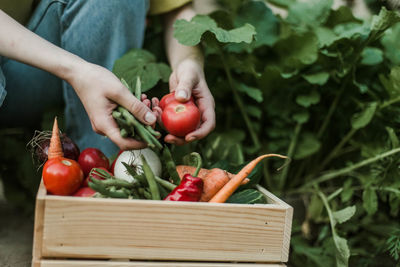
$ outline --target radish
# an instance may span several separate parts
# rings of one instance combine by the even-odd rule
[[[142,155],[144,156],[151,169],[156,176],[161,176],[162,172],[162,167],[161,162],[159,158],[155,152],[148,148],[143,149],[124,151],[119,155],[115,161],[114,170],[114,177],[125,180],[129,182],[133,182],[133,177],[129,174],[122,162],[124,162],[134,168],[138,174],[143,174],[141,156]]]

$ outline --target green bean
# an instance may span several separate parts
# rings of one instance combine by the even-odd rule
[[[145,176],[149,185],[149,189],[153,200],[161,200],[160,195],[159,189],[153,173],[144,156],[142,154],[141,157],[144,174]]]
[[[169,189],[167,190],[171,191],[176,188],[177,185],[175,185],[157,176],[155,176],[156,181],[166,189]]]
[[[178,174],[176,170],[176,166],[171,153],[168,147],[169,146],[164,145],[163,152],[162,156],[166,166],[167,171],[170,176],[173,183],[173,184],[178,185],[180,184],[180,179]]]

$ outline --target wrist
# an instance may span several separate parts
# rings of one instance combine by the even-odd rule
[[[84,71],[87,67],[85,66],[89,65],[89,63],[78,56],[74,55],[75,54],[68,53],[64,58],[59,61],[61,63],[55,68],[54,73],[55,75],[64,80],[73,86],[78,78]]]

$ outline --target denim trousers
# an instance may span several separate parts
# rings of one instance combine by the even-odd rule
[[[111,70],[115,61],[131,48],[140,48],[143,43],[145,27],[145,19],[148,8],[148,0],[41,0],[32,15],[26,27],[33,32],[52,43],[92,63],[100,65]],[[100,149],[108,156],[117,152],[118,148],[108,139],[94,132],[87,114],[80,100],[71,86],[66,82],[45,71],[2,57],[0,61],[0,126],[13,127],[31,124],[41,118],[43,113],[52,107],[65,105],[64,115],[66,127],[65,131],[77,144],[81,150],[88,147],[95,147]]]

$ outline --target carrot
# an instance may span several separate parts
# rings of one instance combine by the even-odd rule
[[[204,183],[203,188],[203,192],[199,201],[206,202],[210,200],[234,175],[224,170],[217,168],[210,169],[206,169],[202,168],[197,176],[202,179]],[[178,174],[181,179],[186,174],[193,174],[196,168],[192,166],[184,165],[180,165],[176,167]],[[245,184],[251,180],[246,178],[241,184]]]
[[[55,118],[53,126],[51,140],[50,138],[50,143],[48,151],[48,159],[50,159],[64,156],[61,142],[60,137],[58,125],[57,120],[57,118]]]
[[[277,157],[287,159],[288,157],[277,154],[266,154],[261,156],[260,156],[250,162],[244,167],[228,182],[217,192],[209,202],[220,203],[224,203],[233,193],[240,185],[241,183],[251,172],[262,159],[270,157]]]

